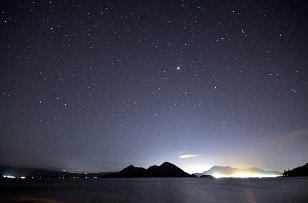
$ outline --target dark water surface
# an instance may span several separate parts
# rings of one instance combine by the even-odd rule
[[[0,185],[0,199],[5,199],[13,197],[21,197],[26,198],[30,197],[46,199],[62,202],[90,203],[107,202],[190,202],[188,203],[201,202],[308,202],[308,178],[279,178],[241,179],[230,178],[228,179],[223,178],[219,179],[193,178],[133,178],[131,179],[70,179],[48,180],[1,180]]]

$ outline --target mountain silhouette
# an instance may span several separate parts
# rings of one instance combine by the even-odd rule
[[[308,163],[304,165],[293,169],[292,170],[284,171],[283,176],[286,177],[293,177],[308,176]]]
[[[136,167],[132,165],[131,165],[118,172],[117,175],[119,177],[146,177],[147,175],[147,170],[143,168],[139,167]]]
[[[112,173],[104,175],[103,177],[123,178],[136,177],[196,177],[193,175],[191,175],[185,172],[181,169],[173,164],[172,164],[168,162],[164,162],[162,165],[158,166],[155,165],[151,166],[147,169],[140,167],[136,167],[131,165],[125,168],[119,172],[117,173]]]
[[[155,165],[148,168],[147,171],[149,177],[191,177],[191,175],[185,172],[181,169],[174,165],[168,162],[164,162],[162,165],[158,166]]]

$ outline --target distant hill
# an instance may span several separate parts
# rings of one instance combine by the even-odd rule
[[[261,169],[255,168],[253,167],[248,169],[244,169],[232,168],[228,166],[224,167],[220,166],[213,166],[212,168],[207,171],[205,171],[202,173],[195,173],[195,175],[199,177],[203,175],[210,175],[215,177],[217,176],[236,177],[241,177],[241,176],[245,177],[249,177],[268,176],[278,176],[282,174],[280,172],[272,171],[265,171]]]
[[[215,178],[211,175],[201,175],[198,177],[203,178]]]
[[[32,168],[21,168],[6,166],[0,166],[0,177],[1,179],[7,176],[18,178],[35,179],[41,179],[78,178],[103,178],[112,177],[116,178],[137,177],[195,177],[195,175],[191,175],[185,172],[178,167],[168,162],[164,162],[163,164],[159,166],[153,165],[147,169],[130,165],[119,172],[110,173],[106,172],[94,173],[72,173],[63,171]]]
[[[34,168],[22,168],[6,166],[0,165],[0,173],[1,177],[9,175],[9,176],[13,176],[17,178],[24,177],[28,179],[28,178],[35,179],[49,179],[68,178],[93,178],[100,177],[108,173],[107,172],[91,173],[72,173],[63,171]]]
[[[103,177],[108,178],[112,177],[113,178],[121,178],[126,177],[124,178],[135,177],[196,177],[193,175],[191,175],[183,171],[183,170],[176,166],[168,162],[164,162],[162,165],[158,166],[155,165],[150,167],[147,169],[139,167],[136,167],[131,165],[125,168],[119,172],[117,173],[112,173],[104,175]]]
[[[308,163],[304,165],[293,169],[292,170],[284,171],[283,176],[286,177],[295,177],[308,176]]]

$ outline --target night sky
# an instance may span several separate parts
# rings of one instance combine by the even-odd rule
[[[243,168],[257,167],[266,170],[281,171],[308,163],[308,3],[303,1],[190,1],[7,1],[0,2],[0,64],[1,68],[0,105],[0,164],[20,166],[64,169],[68,171],[118,171],[131,164],[145,168],[168,161],[191,173],[204,171],[215,165]]]

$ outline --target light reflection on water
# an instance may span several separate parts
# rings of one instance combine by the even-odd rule
[[[0,182],[0,199],[4,199],[12,197],[33,198],[43,198],[56,201],[67,202],[81,202],[85,203],[106,202],[204,202],[308,202],[308,178],[254,178],[256,179],[248,178],[243,179],[239,178],[222,178],[218,179],[204,178],[135,178],[131,179],[88,179],[70,180],[66,179],[62,180],[13,180]]]

